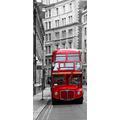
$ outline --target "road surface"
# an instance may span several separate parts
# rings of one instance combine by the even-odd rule
[[[83,104],[77,104],[74,102],[69,102],[71,103],[66,102],[64,103],[62,102],[57,105],[52,105],[52,103],[50,99],[49,103],[43,111],[42,111],[37,120],[87,120],[87,90],[84,90],[84,100]]]

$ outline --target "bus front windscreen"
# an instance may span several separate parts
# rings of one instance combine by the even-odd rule
[[[72,74],[69,78],[69,84],[72,85],[76,85],[80,84],[80,76],[78,75],[73,75],[72,77]]]
[[[66,83],[65,82],[64,76],[56,75],[54,75],[53,79],[54,77],[54,84],[58,85],[62,85]]]

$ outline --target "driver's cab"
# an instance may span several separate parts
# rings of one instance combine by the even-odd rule
[[[65,77],[63,75],[59,76],[58,75],[54,75],[53,81],[54,79],[54,85],[64,85],[65,83]]]
[[[79,86],[82,82],[82,75],[78,74],[80,75],[75,75],[71,74],[67,75],[65,74],[63,75],[54,75],[53,77],[52,86],[59,86],[68,85],[69,86],[74,85],[78,85]]]

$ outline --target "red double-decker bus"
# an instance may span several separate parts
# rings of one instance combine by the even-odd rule
[[[52,62],[51,79],[51,89],[52,95],[51,93],[52,99],[52,104],[56,104],[56,102],[61,100],[64,101],[70,101],[75,100],[79,103],[82,104],[83,102],[83,97],[82,80],[82,71],[81,56],[81,52],[79,50],[69,49],[58,49],[54,51],[53,50],[52,58]]]

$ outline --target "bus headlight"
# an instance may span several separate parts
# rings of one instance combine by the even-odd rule
[[[77,95],[80,95],[80,91],[79,92],[78,90]]]
[[[55,92],[54,95],[57,96],[58,94],[58,92]]]

